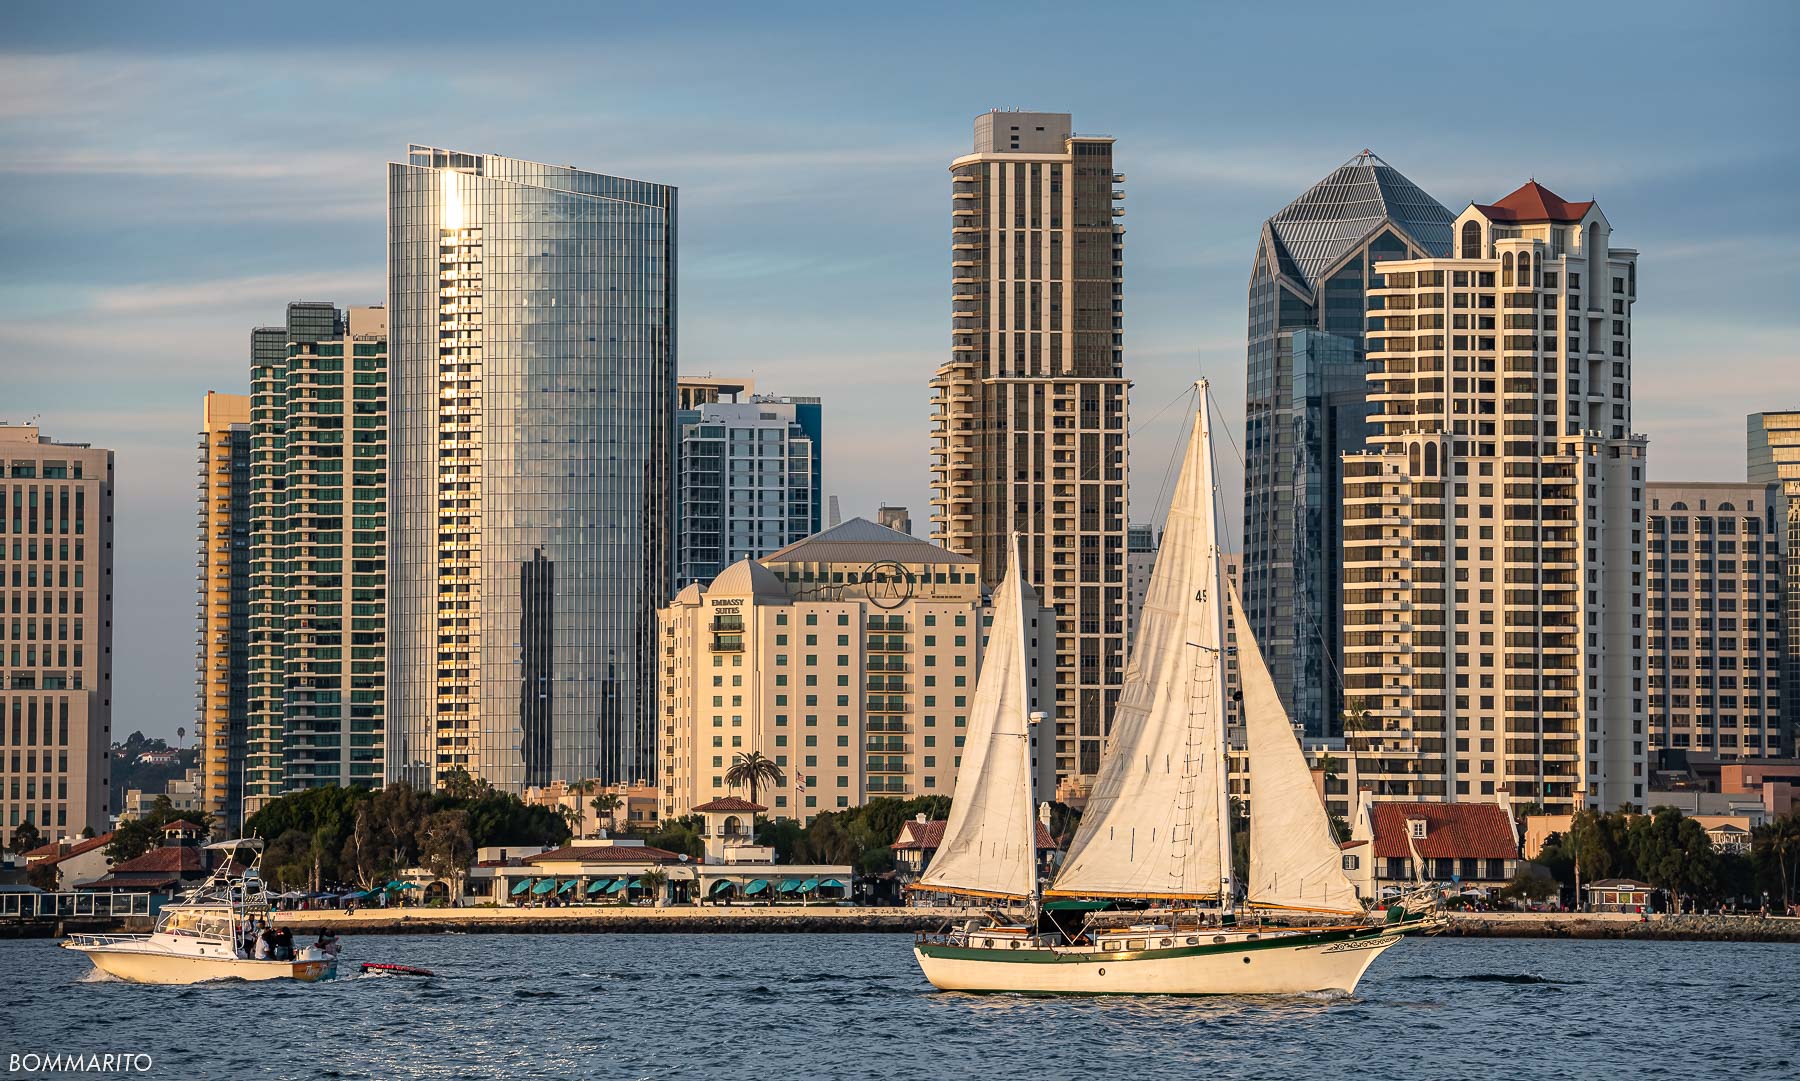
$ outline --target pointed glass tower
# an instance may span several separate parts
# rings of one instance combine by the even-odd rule
[[[1245,530],[1241,585],[1245,613],[1266,657],[1285,710],[1314,737],[1336,732],[1343,706],[1337,658],[1341,657],[1341,492],[1339,462],[1342,452],[1362,449],[1367,414],[1363,360],[1366,296],[1377,260],[1448,255],[1455,215],[1367,149],[1349,160],[1264,223],[1249,285],[1246,429]]]

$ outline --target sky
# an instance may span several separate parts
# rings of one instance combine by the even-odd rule
[[[927,530],[929,378],[949,350],[949,160],[970,150],[972,118],[991,107],[1073,112],[1076,131],[1114,135],[1126,192],[1125,365],[1133,386],[1131,518],[1159,519],[1165,470],[1186,422],[1178,400],[1205,373],[1229,427],[1242,431],[1246,283],[1262,220],[1367,146],[1452,209],[1499,198],[1532,176],[1569,200],[1599,199],[1617,244],[1641,250],[1634,356],[1636,428],[1649,436],[1651,480],[1742,480],[1746,413],[1800,405],[1800,230],[1797,215],[1800,4],[1725,0],[1703,9],[1668,2],[1156,4],[707,4],[495,3],[243,5],[11,2],[0,8],[0,419],[117,451],[114,732],[168,734],[193,724],[195,441],[204,391],[247,392],[249,329],[279,321],[293,298],[364,304],[383,301],[385,166],[414,142],[580,166],[680,187],[679,370],[751,376],[763,392],[817,395],[826,403],[825,482],[848,516],[898,502]]]

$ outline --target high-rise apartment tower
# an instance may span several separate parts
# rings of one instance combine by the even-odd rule
[[[249,735],[245,769],[244,810],[250,815],[284,792],[324,786],[376,787],[383,782],[385,656],[388,344],[385,307],[339,308],[329,302],[290,303],[285,324],[254,330],[251,407],[251,535]]]
[[[1376,409],[1368,451],[1345,458],[1345,694],[1366,712],[1346,738],[1358,780],[1378,798],[1509,801],[1556,811],[1643,803],[1646,795],[1644,518],[1645,440],[1631,431],[1631,315],[1636,293],[1636,251],[1611,245],[1609,223],[1594,202],[1569,203],[1532,181],[1493,205],[1471,205],[1456,219],[1454,256],[1379,261],[1368,301],[1369,400]]]
[[[677,198],[672,187],[517,159],[415,146],[389,169],[389,297],[392,340],[388,778],[429,787],[460,768],[514,794],[556,780],[634,781],[655,776],[655,655],[657,612],[672,587]]]
[[[1025,538],[1025,576],[1058,614],[1055,758],[1059,777],[1086,779],[1097,773],[1125,666],[1125,552],[1128,382],[1123,373],[1123,233],[1111,137],[1072,134],[1070,114],[993,111],[975,119],[974,152],[953,160],[951,253],[953,305],[952,356],[933,377],[932,537],[950,550],[976,557],[984,582],[997,583],[1004,573],[1013,531]]]
[[[1726,757],[1780,757],[1784,741],[1779,690],[1782,666],[1782,567],[1776,485],[1748,483],[1658,483],[1647,484],[1648,715],[1650,751],[1701,752]],[[1680,764],[1664,759],[1664,769]]]
[[[11,846],[15,829],[29,821],[46,840],[66,837],[90,827],[101,833],[108,827],[112,632],[114,468],[113,452],[84,444],[55,442],[30,425],[0,425],[0,607],[6,614],[0,621],[0,844]]]
[[[760,557],[817,532],[821,525],[820,484],[822,430],[821,404],[817,398],[754,395],[747,402],[712,401],[677,413],[678,444],[677,497],[677,584],[705,583],[737,560]]]
[[[196,735],[200,753],[201,808],[226,825],[236,827],[242,806],[248,696],[250,558],[251,554],[250,431],[250,397],[208,391],[204,397],[198,452],[198,656]]]

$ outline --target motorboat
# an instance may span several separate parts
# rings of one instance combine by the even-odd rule
[[[258,837],[210,843],[204,849],[223,853],[219,865],[204,883],[161,909],[151,934],[73,934],[60,945],[86,954],[97,970],[123,981],[150,984],[190,984],[216,980],[247,980],[297,979],[308,983],[335,977],[337,968],[336,950],[307,946],[287,961],[245,958],[238,946],[250,928],[271,924],[271,896],[258,871],[264,842]],[[247,865],[238,860],[244,851],[251,854]]]

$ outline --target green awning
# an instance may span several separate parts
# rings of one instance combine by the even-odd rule
[[[645,883],[642,877],[632,878],[629,884],[630,888],[639,888],[644,887]]]
[[[573,891],[577,885],[577,881],[574,878],[563,882],[557,892],[559,894],[569,893]]]
[[[512,896],[520,895],[532,887],[533,879],[527,878],[516,883],[510,892]]]
[[[831,888],[840,889],[845,888],[845,883],[839,880],[834,878],[824,880],[818,883],[818,888]]]
[[[585,891],[589,896],[600,892],[612,883],[613,879],[609,878],[593,880],[588,886]]]
[[[799,887],[800,892],[810,892],[816,889],[820,883],[818,878],[808,878],[801,883]]]
[[[533,895],[542,895],[547,894],[556,888],[556,880],[552,878],[547,878],[540,881],[533,887],[531,891]]]
[[[1100,900],[1059,899],[1046,902],[1042,906],[1045,910],[1058,911],[1098,911],[1108,909],[1114,905],[1112,901]]]
[[[396,890],[405,888],[406,883],[398,880],[388,882],[385,888],[389,890]]]
[[[708,891],[710,895],[716,895],[726,891],[735,887],[735,883],[729,880],[722,879],[715,882]]]
[[[795,892],[799,885],[801,880],[793,879],[785,879],[777,888],[778,892],[787,893]]]
[[[628,880],[622,878],[615,881],[607,888],[606,893],[610,895],[619,893],[627,889],[630,884]]]
[[[769,881],[762,879],[758,879],[750,881],[744,891],[746,895],[754,895],[765,891],[769,885]]]

